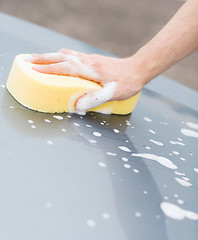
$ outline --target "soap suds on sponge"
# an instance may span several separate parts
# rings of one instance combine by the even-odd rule
[[[42,112],[52,113],[73,112],[81,114],[85,114],[87,110],[108,114],[128,114],[132,112],[138,100],[140,93],[128,99],[120,101],[109,101],[112,97],[115,91],[116,83],[112,82],[106,84],[102,87],[97,83],[82,78],[51,74],[40,73],[32,69],[33,64],[25,60],[29,55],[21,54],[22,55],[17,55],[12,66],[7,83],[7,89],[16,100],[24,106],[30,109]],[[93,78],[98,77],[91,67],[81,63],[77,56],[67,55],[68,60],[67,64],[73,65],[69,62],[75,62],[72,67],[75,67],[74,71],[84,71],[83,75],[93,76]],[[76,68],[81,68],[80,70]]]

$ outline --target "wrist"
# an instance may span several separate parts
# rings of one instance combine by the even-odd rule
[[[129,62],[135,66],[138,77],[142,79],[143,85],[145,85],[150,82],[154,78],[160,74],[162,72],[160,64],[160,54],[155,53],[155,55],[151,49],[153,48],[151,46],[151,48],[145,45],[136,52],[133,56],[129,57]]]

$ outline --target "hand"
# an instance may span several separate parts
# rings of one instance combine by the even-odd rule
[[[82,111],[95,107],[104,103],[108,101],[117,100],[123,100],[128,98],[136,94],[141,90],[144,85],[143,78],[140,78],[141,69],[136,64],[132,57],[130,58],[117,58],[107,57],[99,55],[93,54],[89,55],[82,53],[66,49],[62,49],[55,53],[35,54],[31,55],[28,60],[34,64],[33,69],[39,72],[44,73],[61,75],[74,76],[80,77],[84,79],[90,80],[100,84],[102,87],[101,89],[93,92],[88,93],[80,97],[76,102],[76,109]],[[41,64],[43,65],[36,65]]]

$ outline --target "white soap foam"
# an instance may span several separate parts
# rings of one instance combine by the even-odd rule
[[[74,122],[73,125],[77,126],[78,127],[81,125],[79,124]]]
[[[185,146],[185,144],[181,142],[171,141],[169,142],[174,145],[178,145]]]
[[[144,147],[148,150],[152,149],[148,146]]]
[[[147,122],[152,122],[152,119],[148,118],[149,117],[144,117],[144,120]]]
[[[186,210],[185,210],[174,204],[167,202],[162,202],[160,205],[161,208],[165,215],[175,220],[184,220],[182,219],[187,218],[191,220],[198,220],[198,214],[194,212]]]
[[[89,139],[91,140],[87,140],[91,143],[97,143],[97,141],[95,140]]]
[[[98,165],[102,167],[106,167],[106,164],[103,162],[99,162]]]
[[[185,161],[185,158],[181,157],[180,159],[183,161]]]
[[[78,100],[76,105],[76,109],[82,111],[88,110],[88,109],[96,107],[104,103],[110,101],[113,96],[115,92],[117,84],[116,82],[111,82],[104,84],[104,85],[101,89],[91,92],[83,96]],[[108,113],[111,113],[111,108]]]
[[[105,220],[110,219],[110,214],[105,212],[103,213],[102,214],[102,218],[107,219]]]
[[[181,176],[185,176],[185,173],[181,173],[177,171],[174,172],[174,173]]]
[[[131,165],[129,164],[124,164],[123,166],[126,168],[131,168]]]
[[[35,125],[31,125],[31,128],[34,129],[37,127]]]
[[[128,158],[124,157],[122,157],[122,160],[126,162],[128,161]]]
[[[95,221],[91,219],[88,219],[86,222],[89,227],[95,227],[96,225]]]
[[[159,146],[163,146],[164,144],[162,142],[156,141],[152,139],[149,140],[149,141]]]
[[[177,199],[177,203],[181,205],[185,203],[184,202],[182,199]]]
[[[197,174],[198,172],[198,168],[194,168],[194,170]]]
[[[186,125],[191,128],[196,129],[198,129],[198,124],[197,123],[187,122]]]
[[[127,152],[131,152],[131,150],[127,147],[123,146],[119,146],[117,147],[123,151]]]
[[[142,215],[140,212],[135,212],[135,216],[139,218],[143,216]]]
[[[134,169],[132,170],[136,173],[139,173],[139,170],[138,169]]]
[[[86,124],[86,128],[87,127],[91,128],[92,126],[88,124]]]
[[[65,55],[65,60],[69,61],[67,62],[81,63],[80,59],[76,56],[72,55]]]
[[[103,114],[110,115],[112,112],[112,107],[111,109],[106,109],[98,111]],[[108,124],[109,123],[105,124],[108,125]]]
[[[45,122],[50,123],[52,122],[48,119],[44,119]]]
[[[15,109],[15,107],[13,106],[9,106],[10,109]]]
[[[66,61],[62,63],[63,67],[71,72],[69,73],[75,76],[78,75],[85,77],[83,78],[94,79],[99,79],[99,75],[90,65],[82,63],[80,59],[76,56],[72,55],[66,55],[65,58]]]
[[[115,153],[110,152],[106,152],[107,155],[113,156],[117,156],[117,154]]]
[[[62,132],[66,132],[66,129],[62,128],[61,130]]]
[[[147,130],[153,134],[156,134],[156,132],[150,129],[151,130]]]
[[[126,121],[126,125],[130,126],[131,124],[127,119]]]
[[[145,158],[147,159],[156,161],[162,165],[171,169],[177,169],[177,166],[176,165],[172,163],[172,161],[164,157],[159,156],[152,154],[145,153],[141,153],[135,154],[137,153],[132,153],[131,156],[133,156]]]
[[[188,187],[192,186],[193,185],[189,182],[179,178],[175,177],[175,179],[179,184],[183,186]]]
[[[191,180],[187,177],[182,176],[182,179],[186,181],[190,181]]]
[[[28,120],[28,123],[33,124],[34,123],[33,120]]]
[[[52,145],[53,145],[53,141],[49,140],[47,140],[47,144]]]
[[[114,129],[115,134],[116,133],[118,133],[121,132],[117,129]]]
[[[176,151],[172,151],[173,154],[178,155],[179,155],[179,152]]]
[[[98,137],[102,136],[102,134],[98,132],[93,132],[93,135]]]
[[[63,117],[58,115],[53,115],[54,118],[58,120],[63,120]]]
[[[143,192],[146,196],[148,193],[148,191],[144,190]]]
[[[186,136],[191,137],[198,138],[198,132],[188,129],[182,128],[181,131],[181,133],[185,135]]]
[[[184,141],[180,138],[176,138],[180,141]]]

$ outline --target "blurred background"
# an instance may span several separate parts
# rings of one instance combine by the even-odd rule
[[[75,38],[122,57],[131,55],[136,52],[139,48],[153,37],[166,23],[170,19],[183,3],[183,0],[96,0],[22,0],[0,0],[0,11],[40,25]],[[164,73],[164,75],[169,77],[194,89],[198,90],[198,51],[193,54]]]

